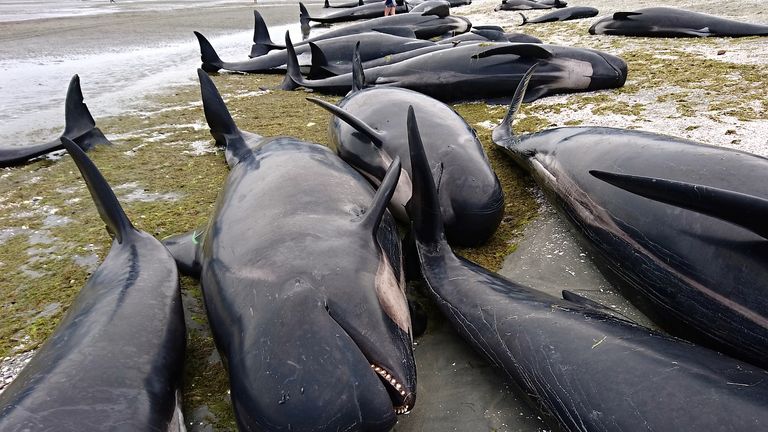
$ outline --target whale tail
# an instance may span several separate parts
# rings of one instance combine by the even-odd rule
[[[210,129],[211,134],[215,140],[217,145],[225,147],[225,155],[227,162],[230,167],[235,165],[241,159],[241,155],[249,150],[241,132],[236,125],[228,109],[215,85],[209,76],[201,69],[197,69],[205,117]]]
[[[417,242],[423,245],[429,245],[436,246],[447,242],[444,231],[443,218],[438,197],[437,191],[429,162],[425,153],[413,107],[409,106],[407,117],[407,127],[411,166],[412,196],[406,205],[406,209],[411,221],[413,233]],[[447,246],[444,250],[451,251]]]
[[[249,57],[251,58],[258,57],[267,53],[272,50],[284,49],[285,47],[276,44],[271,40],[266,22],[258,11],[254,10],[254,26],[253,43]]]
[[[208,40],[200,33],[194,30],[194,33],[198,40],[200,48],[202,65],[201,67],[205,72],[214,73],[223,68],[223,62],[220,58],[215,50]]]
[[[764,238],[768,239],[768,199],[728,190],[708,186],[663,179],[613,173],[595,170],[590,170],[589,174],[601,180],[632,193],[660,202],[693,211],[731,223],[751,231]]]
[[[518,13],[522,18],[522,23],[517,26],[522,26],[528,23],[528,21],[527,17],[523,14],[522,13]]]
[[[302,86],[305,84],[305,80],[301,73],[296,53],[290,38],[289,32],[287,30],[285,36],[287,54],[286,63],[286,73],[280,89],[290,91]]]
[[[61,140],[63,145],[71,156],[78,168],[85,181],[99,213],[106,225],[108,231],[121,245],[128,235],[136,231],[122,208],[110,186],[99,171],[78,144],[62,135]]]
[[[517,87],[509,107],[508,111],[501,123],[492,130],[492,140],[499,146],[506,147],[513,141],[514,135],[512,128],[514,117],[522,103],[529,83],[533,74],[539,64],[534,64],[524,75]]]
[[[95,122],[88,108],[84,102],[84,98],[82,92],[78,75],[74,75],[70,81],[65,102],[65,128],[61,136],[74,141],[82,150],[87,151],[97,144],[111,145],[112,144],[104,135],[100,129],[96,127]]]
[[[309,31],[311,18],[308,11],[303,3],[299,2],[300,14],[300,23],[302,30],[306,32]]]

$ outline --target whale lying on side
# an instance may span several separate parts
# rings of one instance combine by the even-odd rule
[[[425,126],[423,141],[429,155],[442,168],[432,171],[439,186],[439,195],[449,239],[454,245],[475,246],[483,244],[492,236],[501,222],[504,212],[504,195],[499,181],[491,167],[475,131],[450,107],[430,97],[410,90],[390,87],[363,88],[364,77],[359,62],[354,74],[355,84],[351,93],[338,102],[338,106],[313,98],[307,98],[333,114],[329,127],[330,145],[342,158],[376,184],[381,182],[392,159],[399,157],[404,166],[390,206],[395,216],[405,223],[409,220],[404,207],[411,197],[411,180],[412,170],[405,131],[401,123],[391,121],[411,106],[418,107],[420,123]]]
[[[591,7],[566,7],[550,13],[537,17],[533,19],[529,19],[521,13],[520,14],[523,20],[520,26],[527,24],[555,22],[560,21],[573,20],[594,17],[599,13],[598,9]]]
[[[544,9],[561,8],[565,7],[568,3],[558,0],[549,1],[547,0],[538,1],[530,0],[503,0],[501,4],[496,7],[493,11],[506,11],[529,10],[537,10]]]
[[[642,131],[599,127],[561,127],[518,136],[510,130],[517,106],[512,105],[505,119],[493,132],[493,141],[529,172],[553,202],[582,235],[582,244],[592,251],[599,268],[643,313],[670,333],[705,345],[768,370],[768,296],[762,295],[768,288],[768,239],[752,226],[764,221],[768,212],[761,204],[768,196],[768,159],[748,153]],[[712,217],[700,204],[693,206],[694,195],[680,197],[673,187],[663,182],[658,183],[672,204],[645,198],[601,180],[589,171],[607,171],[615,174],[649,177],[721,189],[740,194],[739,208],[730,203],[726,208],[749,209],[746,218],[734,211],[719,218]],[[624,189],[633,184],[633,180],[624,180]]]
[[[589,32],[593,34],[651,37],[704,37],[713,36],[728,37],[761,36],[768,35],[768,25],[748,24],[707,14],[666,7],[643,8],[633,12],[618,12],[597,22],[590,27]]]
[[[643,432],[651,430],[760,430],[768,425],[768,372],[702,347],[660,334],[592,307],[590,301],[571,294],[578,302],[559,299],[506,279],[454,254],[444,236],[439,200],[429,171],[433,166],[425,156],[413,110],[409,110],[407,123],[413,169],[413,200],[408,204],[422,272],[427,290],[443,314],[463,337],[483,356],[506,373],[519,392],[567,431],[610,431]]]
[[[367,181],[326,147],[289,137],[267,138],[238,129],[209,76],[198,69],[205,115],[217,144],[224,145],[230,172],[205,230],[171,238],[165,242],[183,270],[199,276],[213,337],[229,372],[232,403],[240,430],[301,431],[332,430],[386,431],[394,425],[397,416],[414,408],[416,379],[409,311],[404,292],[400,242],[394,220],[386,209],[401,170],[396,159],[376,194]]]
[[[535,63],[542,64],[532,79],[533,90],[526,94],[526,100],[531,101],[550,94],[622,87],[626,79],[627,65],[622,59],[600,51],[551,45],[514,43],[481,43],[455,47],[427,53],[393,64],[365,69],[366,85],[401,87],[417,91],[444,102],[509,100],[525,72]],[[327,94],[345,95],[352,87],[353,78],[351,73],[318,80],[305,79],[301,76],[297,61],[287,33],[285,42],[289,47],[288,70],[281,89],[290,90],[303,87]]]
[[[186,341],[185,324],[176,265],[166,248],[152,236],[133,227],[109,186],[78,144],[63,136],[62,141],[84,178],[98,210],[114,239],[108,255],[87,281],[53,333],[11,384],[0,395],[0,430],[7,432],[38,430],[74,431],[97,430],[164,431],[185,431],[180,405],[180,390]]]
[[[96,145],[102,144],[111,145],[111,143],[96,126],[95,122],[83,100],[82,92],[78,75],[74,75],[70,81],[65,102],[65,129],[62,133],[62,136],[73,141],[85,151]],[[59,137],[47,143],[30,145],[10,145],[0,146],[0,167],[8,167],[22,164],[33,158],[64,148]]]

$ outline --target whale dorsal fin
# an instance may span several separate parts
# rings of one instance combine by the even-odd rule
[[[423,244],[434,245],[446,242],[442,214],[436,187],[432,172],[429,166],[429,162],[425,153],[413,107],[409,105],[407,120],[407,128],[411,167],[412,195],[406,206],[417,241]],[[449,252],[451,248],[446,248]]]
[[[308,97],[307,100],[325,109],[333,114],[349,125],[357,131],[369,138],[376,147],[381,147],[384,139],[384,134],[374,129],[360,119],[351,114],[339,107],[319,99]]]
[[[617,12],[613,14],[613,19],[616,20],[629,20],[631,16],[635,16],[642,15],[642,13],[638,12]]]
[[[378,229],[385,212],[395,191],[400,176],[401,168],[400,156],[396,156],[388,168],[383,180],[379,186],[365,215],[360,223],[362,227],[370,232],[376,237]]]
[[[115,238],[121,244],[128,234],[135,231],[135,229],[124,212],[114,193],[105,179],[94,164],[77,144],[65,137],[61,137],[61,141],[77,166],[83,177],[100,215],[107,227],[108,232],[115,237]]]
[[[285,77],[281,85],[281,90],[293,90],[305,84],[305,80],[301,74],[299,65],[295,50],[291,41],[289,31],[286,31],[285,37],[286,45],[286,64],[287,68]]]
[[[267,25],[260,13],[256,10],[254,10],[254,26],[253,43],[249,57],[257,57],[268,53],[270,50],[283,49],[283,47],[274,43],[271,39]]]
[[[356,92],[365,88],[365,76],[360,54],[360,41],[357,41],[353,54],[352,65],[353,66],[352,73],[353,80],[352,81],[352,88],[350,93]]]
[[[223,62],[218,55],[218,54],[208,40],[200,33],[194,30],[193,32],[198,40],[200,48],[202,65],[201,68],[208,73],[215,73],[223,67]]]
[[[536,44],[530,44],[521,43],[517,44],[506,44],[499,46],[493,46],[472,56],[473,59],[477,59],[484,58],[496,55],[517,55],[521,57],[540,59],[546,59],[551,58],[553,54],[543,46]]]
[[[371,31],[397,36],[409,38],[413,39],[417,39],[415,32],[411,28],[399,26],[393,26],[391,27],[381,27],[373,28]]]
[[[538,66],[538,63],[530,67],[521,80],[517,87],[507,112],[501,123],[492,130],[492,140],[498,145],[506,147],[514,136],[512,128],[515,114],[519,111],[521,105],[525,97],[526,91],[532,76]]]
[[[693,211],[734,224],[753,232],[762,237],[768,239],[768,199],[713,187],[658,178],[619,174],[595,170],[590,170],[590,174],[601,180],[632,193],[660,202]]]
[[[528,23],[528,20],[526,16],[522,13],[518,12],[522,19],[522,23],[518,25],[521,26],[522,26]]]
[[[308,42],[311,52],[311,65],[307,79],[313,80],[325,78],[336,75],[328,69],[329,64],[325,55],[325,54],[319,46],[313,42]]]
[[[309,29],[311,18],[308,11],[305,6],[302,2],[299,2],[300,14],[300,24],[302,29],[307,30]]]

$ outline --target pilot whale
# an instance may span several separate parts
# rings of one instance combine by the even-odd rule
[[[329,430],[389,431],[399,415],[414,408],[416,379],[410,318],[404,291],[400,241],[394,220],[386,209],[398,179],[401,164],[395,159],[376,194],[368,182],[326,147],[289,137],[268,138],[239,130],[209,76],[198,69],[205,115],[217,144],[224,146],[230,172],[205,231],[174,237],[165,242],[183,270],[198,274],[214,339],[228,370],[235,417],[241,430],[302,431]]]
[[[409,109],[407,123],[413,171],[413,197],[408,206],[426,290],[443,314],[470,345],[493,364],[503,370],[520,394],[568,431],[610,431],[645,432],[651,430],[759,430],[768,426],[768,372],[702,347],[669,337],[606,313],[591,302],[574,294],[568,296],[577,302],[557,298],[506,279],[454,254],[444,235],[439,200],[430,171],[436,166],[425,156],[415,115]]]
[[[701,37],[714,36],[727,37],[760,36],[768,35],[768,25],[761,25],[744,23],[707,14],[666,7],[643,8],[633,12],[617,12],[600,20],[591,26],[589,30],[590,34],[616,35],[650,37]]]
[[[621,87],[626,80],[627,66],[622,59],[600,51],[551,45],[516,43],[482,43],[456,47],[431,52],[393,64],[365,69],[366,85],[402,87],[417,91],[444,102],[476,101],[481,100],[509,100],[525,72],[534,64],[541,63],[540,68],[532,81],[533,90],[526,94],[526,100],[531,101],[550,94]],[[301,76],[296,57],[290,43],[290,37],[286,33],[286,43],[289,53],[286,76],[281,87],[286,91],[302,87],[327,94],[345,95],[352,87],[353,78],[351,73],[316,80],[306,79]]]
[[[591,7],[566,7],[544,15],[537,17],[533,19],[529,19],[521,13],[519,13],[523,20],[520,26],[527,24],[555,22],[560,21],[573,20],[594,17],[599,13],[598,9]]]
[[[768,197],[768,159],[744,152],[648,132],[600,127],[560,127],[523,135],[513,134],[511,127],[517,105],[512,105],[504,120],[493,132],[493,141],[530,174],[581,235],[582,244],[592,251],[599,268],[646,315],[670,333],[700,343],[768,370],[768,297],[762,294],[768,287],[768,239],[751,229],[744,217],[734,214],[721,219],[715,218],[690,203],[696,193],[671,203],[646,198],[624,189],[633,182],[627,179],[623,188],[606,182],[589,172],[647,177],[710,187],[741,194],[740,203],[752,221],[765,220],[760,202]],[[660,182],[663,197],[680,195],[666,183]]]
[[[61,141],[83,176],[101,217],[114,238],[108,254],[78,294],[54,332],[10,385],[0,395],[0,430],[7,432],[38,430],[73,431],[96,430],[185,431],[180,405],[180,390],[186,341],[185,324],[176,265],[166,248],[152,236],[133,227],[106,181],[78,144],[62,136]]]
[[[446,217],[445,226],[452,244],[464,246],[477,246],[485,243],[498,227],[504,214],[504,195],[499,181],[489,164],[487,157],[475,132],[452,108],[428,96],[406,89],[387,87],[363,88],[364,76],[358,60],[354,75],[353,91],[335,105],[313,98],[307,99],[333,114],[329,127],[330,146],[346,161],[375,183],[381,183],[391,160],[398,156],[404,165],[390,206],[395,216],[405,223],[409,220],[404,207],[411,197],[410,178],[412,174],[405,130],[400,123],[393,120],[410,106],[418,107],[420,123],[425,126],[424,145],[432,160],[440,163],[441,169],[432,173],[439,184],[441,208]]]
[[[83,100],[83,96],[78,75],[74,75],[70,81],[65,102],[65,127],[62,136],[73,141],[86,151],[98,144],[112,145],[111,143],[96,126],[95,122]],[[25,145],[8,145],[0,146],[0,167],[8,167],[22,164],[33,158],[64,148],[59,137],[49,142],[41,144]]]

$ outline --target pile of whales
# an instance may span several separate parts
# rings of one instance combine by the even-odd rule
[[[402,1],[395,16],[384,17],[382,2],[368,0],[336,5],[326,0],[324,7],[334,12],[312,16],[300,2],[300,24],[357,21],[294,44],[287,32],[284,45],[273,42],[264,18],[255,10],[253,43],[248,60],[224,62],[204,35],[194,31],[202,56],[197,76],[205,121],[230,170],[205,225],[160,241],[133,226],[106,180],[85,153],[96,145],[111,145],[85,105],[78,75],[73,76],[66,94],[64,132],[46,144],[0,147],[0,167],[18,166],[64,148],[74,161],[113,240],[110,251],[85,284],[56,329],[14,381],[0,395],[0,430],[185,430],[180,391],[186,344],[186,331],[178,274],[198,279],[215,344],[227,370],[236,424],[243,431],[388,431],[417,405],[417,376],[413,343],[423,329],[408,289],[418,286],[465,341],[506,377],[515,390],[555,428],[566,431],[763,430],[768,426],[768,257],[768,158],[642,130],[587,126],[554,127],[527,134],[515,133],[514,122],[522,105],[555,94],[619,89],[632,71],[620,56],[597,50],[551,44],[492,25],[478,27],[449,9],[471,1]],[[527,172],[574,230],[604,276],[662,330],[644,328],[599,303],[565,290],[560,299],[506,278],[454,253],[454,248],[481,246],[491,239],[504,218],[505,195],[477,133],[448,103],[468,101],[509,104],[507,113],[491,133],[494,146]],[[306,102],[330,113],[327,144],[241,130],[210,75],[222,71],[285,75],[278,91],[304,90],[343,97],[334,103],[312,96]],[[658,37],[682,37],[768,35],[768,28],[679,9],[655,7],[603,17],[590,26],[589,34]],[[553,0],[505,0],[496,10],[556,9],[520,25],[597,17],[598,9]]]

